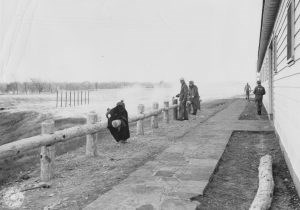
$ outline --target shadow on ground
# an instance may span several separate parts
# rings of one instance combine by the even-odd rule
[[[264,106],[262,108],[262,115],[257,115],[256,104],[254,100],[253,99],[249,101],[245,109],[242,113],[239,118],[239,120],[268,120],[268,115],[266,110]]]

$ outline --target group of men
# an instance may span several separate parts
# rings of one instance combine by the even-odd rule
[[[253,92],[255,96],[255,100],[257,108],[257,114],[260,115],[261,115],[262,104],[263,99],[263,95],[265,95],[265,88],[261,85],[261,81],[257,81],[257,85],[254,90]],[[246,95],[246,100],[250,101],[250,97],[251,88],[249,84],[247,83],[245,86],[244,90]]]
[[[107,127],[117,142],[126,143],[126,141],[130,136],[128,118],[128,114],[126,109],[125,104],[122,99],[122,101],[118,102],[116,106],[112,109],[107,109],[106,116],[108,120],[108,125]],[[190,108],[192,108],[192,114],[196,116],[198,108],[200,111],[200,98],[197,87],[193,81],[189,81],[189,85],[188,87],[183,78],[180,79],[181,87],[180,93],[175,96],[179,97],[179,115],[178,120],[188,120],[188,116]],[[253,92],[255,95],[255,100],[257,107],[257,114],[261,116],[261,111],[262,105],[263,95],[265,95],[265,90],[260,81],[257,81],[257,85]],[[247,83],[244,89],[246,93],[246,99],[250,101],[250,97],[249,97],[251,89],[249,84]]]
[[[200,109],[200,97],[199,95],[197,86],[195,85],[193,81],[189,81],[189,88],[182,77],[180,80],[181,85],[181,89],[179,94],[176,96],[179,97],[179,115],[178,120],[188,120],[188,110],[189,110],[191,106],[193,111],[191,114],[196,115],[198,109]],[[257,86],[254,88],[253,92],[255,96],[255,100],[257,109],[257,115],[261,115],[262,106],[263,102],[263,95],[265,95],[265,89],[261,84],[261,80],[257,81]],[[250,96],[251,88],[248,82],[245,86],[244,90],[246,94],[246,100],[250,101]]]
[[[184,80],[182,77],[180,80],[181,85],[181,89],[179,94],[176,96],[179,97],[179,115],[178,120],[188,120],[188,109],[189,111],[191,107],[192,109],[192,115],[196,115],[198,108],[200,111],[200,97],[199,95],[197,86],[195,85],[193,81],[189,81],[189,85],[188,87]]]

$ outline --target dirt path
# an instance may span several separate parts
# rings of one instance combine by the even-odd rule
[[[85,148],[81,147],[56,158],[55,179],[52,181],[50,189],[39,189],[25,192],[25,201],[20,209],[41,209],[47,206],[51,209],[80,209],[88,203],[96,199],[98,195],[108,191],[144,163],[150,160],[179,138],[186,134],[190,130],[216,113],[229,105],[234,100],[217,100],[203,105],[203,109],[195,119],[193,115],[189,121],[172,121],[169,125],[165,125],[160,120],[159,128],[153,132],[150,130],[149,121],[146,122],[146,132],[145,136],[135,136],[135,126],[131,126],[132,136],[128,143],[123,145],[117,144],[107,132],[100,133],[98,148],[99,156],[95,158],[85,158],[84,153]],[[19,180],[20,182],[13,182],[7,186],[23,187],[39,181],[39,167],[37,162],[32,169],[27,171],[29,178],[28,180]],[[6,207],[3,203],[2,207]]]
[[[300,209],[300,202],[282,154],[278,141],[274,132],[234,132],[231,137],[226,149],[220,160],[219,165],[205,191],[203,196],[196,197],[195,199],[202,203],[200,204],[197,209],[231,209],[248,209],[256,193],[258,185],[258,167],[260,157],[268,153],[272,155],[273,159],[273,172],[275,183],[274,195],[271,209],[283,209],[287,210],[291,209]],[[254,102],[250,102],[241,115],[242,118],[247,120],[256,119],[267,119],[266,115],[258,116],[252,116],[255,112],[255,106]]]

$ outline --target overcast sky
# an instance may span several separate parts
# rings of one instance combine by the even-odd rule
[[[0,0],[2,15],[0,23],[0,46],[2,50],[2,64],[5,63],[0,75],[5,81],[35,78],[51,81],[172,81],[182,77],[200,82],[219,81],[254,81],[256,76],[255,72],[257,56],[262,0],[256,0],[112,0]],[[14,19],[16,12],[20,15]]]

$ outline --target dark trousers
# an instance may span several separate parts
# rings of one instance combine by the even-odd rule
[[[187,121],[188,117],[188,114],[186,104],[187,101],[180,101],[179,112],[179,119],[186,119]]]
[[[191,105],[193,109],[193,113],[191,114],[196,115],[197,114],[197,110],[198,108],[196,103],[192,102]]]
[[[246,100],[249,100],[249,91],[246,91]]]
[[[262,103],[262,99],[258,99],[256,100],[257,112],[260,116],[261,115]]]

